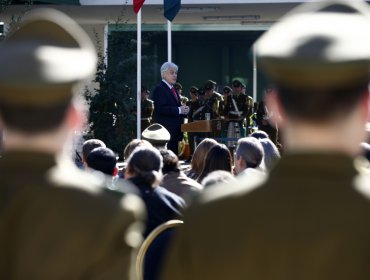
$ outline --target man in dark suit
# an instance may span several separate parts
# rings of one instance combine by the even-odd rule
[[[0,279],[135,279],[133,261],[136,246],[140,245],[141,223],[145,209],[143,203],[137,196],[126,193],[129,183],[116,184],[112,189],[108,189],[111,178],[90,174],[77,168],[65,152],[69,146],[75,131],[82,128],[84,116],[81,109],[82,103],[76,96],[76,85],[96,71],[96,52],[92,43],[84,31],[71,19],[60,12],[50,9],[32,10],[24,19],[26,19],[13,33],[9,34],[0,47],[0,116],[6,135],[3,156],[0,161]]]
[[[258,39],[255,48],[261,66],[271,79],[278,87],[278,91],[267,98],[267,105],[278,118],[279,127],[283,129],[285,152],[281,159],[270,172],[266,182],[256,186],[251,178],[242,179],[233,185],[216,187],[199,199],[199,204],[192,204],[185,215],[185,223],[174,240],[162,280],[234,279],[285,280],[370,279],[369,257],[370,247],[370,175],[362,172],[355,157],[360,153],[360,143],[366,139],[365,125],[369,114],[370,40],[370,9],[366,2],[337,0],[308,3],[287,15]]]
[[[177,76],[178,66],[171,62],[165,62],[160,69],[162,80],[156,87],[153,92],[154,110],[153,114],[155,122],[161,124],[169,131],[171,138],[166,147],[171,150],[177,155],[178,153],[178,142],[183,139],[183,134],[181,131],[181,125],[189,111],[189,107],[185,105],[181,105],[181,100],[179,94],[175,91],[174,85],[177,80]]]

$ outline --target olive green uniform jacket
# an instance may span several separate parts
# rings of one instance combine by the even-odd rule
[[[9,280],[25,279],[52,280],[63,279],[67,280],[82,279],[132,279],[132,259],[135,252],[134,248],[138,246],[142,229],[143,205],[140,199],[131,194],[124,195],[121,189],[127,186],[116,186],[116,191],[111,191],[104,187],[107,179],[103,176],[95,176],[79,170],[71,163],[57,163],[53,156],[46,154],[20,151],[6,153],[0,160],[0,279]]]
[[[206,279],[219,280],[255,280],[276,279],[287,280],[370,279],[370,182],[369,177],[358,175],[352,160],[344,155],[330,154],[297,154],[284,156],[273,170],[265,183],[255,188],[250,181],[241,181],[234,185],[222,186],[205,194],[201,203],[197,205],[193,204],[185,215],[185,223],[179,231],[168,257],[161,280]]]

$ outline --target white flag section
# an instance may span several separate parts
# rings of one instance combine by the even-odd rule
[[[137,139],[141,139],[141,32],[141,8],[137,14]]]

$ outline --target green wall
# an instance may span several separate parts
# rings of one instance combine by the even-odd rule
[[[172,31],[172,61],[179,66],[178,81],[183,85],[185,95],[187,95],[190,88],[193,84],[201,88],[208,79],[216,81],[220,92],[224,85],[230,84],[233,78],[240,78],[247,83],[247,93],[252,96],[253,92],[253,58],[251,50],[252,45],[257,38],[264,32],[262,31]],[[143,31],[142,36],[142,84],[152,89],[161,80],[159,70],[163,62],[167,61],[167,31]],[[109,35],[125,40],[129,37],[136,38],[136,31],[113,31]],[[262,92],[263,88],[266,83],[265,79],[259,72],[258,77],[257,87],[258,100],[262,99]],[[123,61],[129,54],[119,54]],[[137,81],[127,81],[134,88]],[[108,50],[111,51],[111,47],[108,44]]]

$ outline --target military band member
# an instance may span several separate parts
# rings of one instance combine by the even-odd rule
[[[183,88],[181,84],[177,82],[177,83],[174,84],[174,87],[178,94],[179,94],[181,103],[182,105],[186,105],[189,100],[186,96],[183,95]]]
[[[223,90],[222,94],[223,92],[223,101],[220,105],[220,114],[221,116],[225,116],[225,112],[226,104],[228,97],[231,93],[232,91],[231,87],[227,86],[224,86]]]
[[[200,113],[202,109],[202,103],[200,99],[199,101],[198,94],[199,89],[195,86],[192,86],[190,89],[189,93],[190,99],[187,103],[187,106],[189,106],[188,120],[189,122],[193,122],[195,120],[201,120],[201,115]]]
[[[253,100],[251,102],[248,96],[242,92],[243,84],[237,79],[232,82],[233,90],[232,94],[229,95],[226,102],[224,114],[225,114],[225,118],[229,120],[228,127],[227,138],[238,138],[246,136],[245,134],[246,120],[251,109],[250,110],[251,103],[253,107]],[[236,145],[236,141],[228,141],[228,146],[232,147]]]
[[[210,119],[208,120],[216,119],[220,117],[220,104],[223,100],[223,98],[221,94],[215,91],[216,86],[216,82],[212,81],[213,80],[209,80],[205,83],[204,90],[204,94],[203,105],[205,106],[203,110],[203,119]]]
[[[202,105],[202,101],[199,98],[198,93],[199,95],[199,90],[196,86],[192,86],[190,89],[189,93],[190,99],[187,103],[187,105],[189,108],[188,118],[188,122],[192,122],[197,120],[201,120],[202,118],[201,119],[202,113],[201,115],[202,109],[205,107]],[[195,137],[200,137],[200,133],[188,132],[188,139],[191,151],[191,153],[193,153],[195,149]]]
[[[256,127],[255,118],[255,114],[257,103],[256,105],[252,97],[247,94],[246,89],[246,85],[244,84],[242,84],[242,94],[246,95],[248,99],[247,101],[248,105],[248,111],[246,119],[246,133],[249,135],[253,132]]]
[[[154,102],[148,98],[150,93],[149,90],[148,91],[146,87],[142,87],[141,94],[141,131],[144,131],[147,127],[151,125],[152,121],[152,117],[154,109]]]

